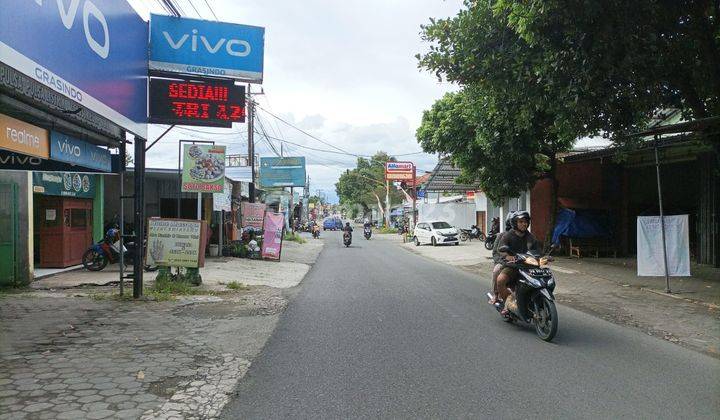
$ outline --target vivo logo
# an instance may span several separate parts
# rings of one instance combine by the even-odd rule
[[[223,46],[228,55],[239,57],[244,57],[249,55],[251,51],[251,46],[247,41],[236,39],[231,39],[221,38],[215,42],[211,42],[203,35],[198,35],[198,29],[193,29],[191,34],[183,34],[176,42],[166,30],[162,32],[164,36],[171,48],[178,50],[183,47],[187,40],[190,39],[190,49],[194,52],[198,51],[198,38],[206,50],[211,54],[217,53]]]
[[[84,0],[82,10],[82,18],[84,34],[88,45],[97,55],[104,59],[108,57],[110,49],[110,38],[107,20],[101,10],[90,0]],[[66,29],[70,30],[74,25],[80,4],[81,0],[70,0],[67,7],[64,0],[56,0],[60,17],[62,22]],[[102,43],[95,39],[91,33],[89,27],[89,23],[91,18],[95,19],[102,27],[104,35]],[[43,0],[34,0],[38,5],[43,6]]]
[[[57,144],[61,152],[69,155],[73,155],[80,158],[81,152],[82,154],[81,149],[78,145],[74,145],[69,143],[66,141],[60,142],[62,141],[57,141]]]
[[[26,156],[22,155],[11,154],[6,156],[0,156],[0,164],[7,165],[23,165],[30,164],[28,165],[38,166],[42,164],[42,159],[35,157]]]

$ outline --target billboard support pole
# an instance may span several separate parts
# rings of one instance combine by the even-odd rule
[[[251,181],[249,185],[249,203],[255,203],[255,169],[254,146],[254,105],[250,89],[251,85],[247,83],[247,93],[248,125],[248,151],[249,163],[251,170]]]
[[[416,206],[417,193],[416,176],[416,169],[414,165],[413,166],[413,193],[412,197],[413,201],[413,223],[412,228],[413,232],[417,223]]]
[[[145,235],[145,202],[144,198],[145,164],[145,147],[146,139],[136,136],[134,144],[134,158],[135,162],[134,173],[134,228],[135,240],[133,274],[133,297],[136,299],[142,297],[143,289],[144,247],[142,246]]]

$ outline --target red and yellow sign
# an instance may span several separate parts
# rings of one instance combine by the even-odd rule
[[[389,181],[400,180],[410,180],[414,179],[415,173],[415,168],[413,162],[386,162],[385,173],[385,179]]]
[[[49,136],[48,131],[8,116],[0,114],[0,148],[16,152],[27,155],[48,159],[49,157]]]

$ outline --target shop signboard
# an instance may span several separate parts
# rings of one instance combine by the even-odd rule
[[[148,237],[146,255],[146,264],[168,267],[190,267],[195,268],[204,266],[205,241],[205,221],[199,220],[177,219],[149,218],[147,227]]]
[[[263,226],[264,218],[266,207],[266,203],[257,203],[241,202],[241,227],[252,227],[260,230]]]
[[[51,159],[105,172],[112,172],[111,155],[110,151],[56,131],[51,131],[50,140],[51,140],[50,155]]]
[[[35,126],[5,115],[0,114],[0,149],[4,149],[27,155],[46,159],[49,158],[49,139],[47,130]]]
[[[147,79],[148,57],[147,48],[148,26],[126,0],[93,0],[51,1],[3,0],[0,16],[0,61],[106,118],[129,131],[143,137],[147,137]]]
[[[305,157],[260,157],[260,173],[259,180],[261,186],[266,188],[279,187],[304,187],[306,182],[306,170]]]
[[[232,197],[233,185],[229,182],[225,182],[223,192],[219,193],[213,194],[213,211],[231,211]]]
[[[264,45],[264,28],[238,24],[152,14],[150,21],[150,69],[168,72],[230,78],[253,83],[262,83],[263,75]]]
[[[94,198],[95,194],[96,182],[95,175],[69,172],[33,172],[33,192],[40,193],[46,195],[70,197],[83,198]]]
[[[385,169],[385,179],[389,181],[402,180],[411,180],[414,178],[415,172],[414,164],[411,162],[386,162]]]
[[[175,80],[167,79],[151,78],[149,105],[151,123],[220,127],[231,128],[233,123],[240,123],[245,122],[245,86],[235,85],[233,81],[204,78],[200,81]]]
[[[425,198],[426,194],[426,191],[422,189],[417,191],[417,198]]]
[[[184,144],[183,151],[182,192],[193,192],[222,193],[224,189],[225,167],[225,159],[226,147],[203,144]]]
[[[284,225],[285,226],[284,215],[281,213],[266,212],[264,217],[263,234],[262,257],[268,259],[280,260],[282,246]]]

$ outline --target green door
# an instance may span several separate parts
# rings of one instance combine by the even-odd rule
[[[0,183],[0,286],[13,286],[16,282],[16,249],[18,226],[18,207],[17,186],[14,184],[4,183]]]

